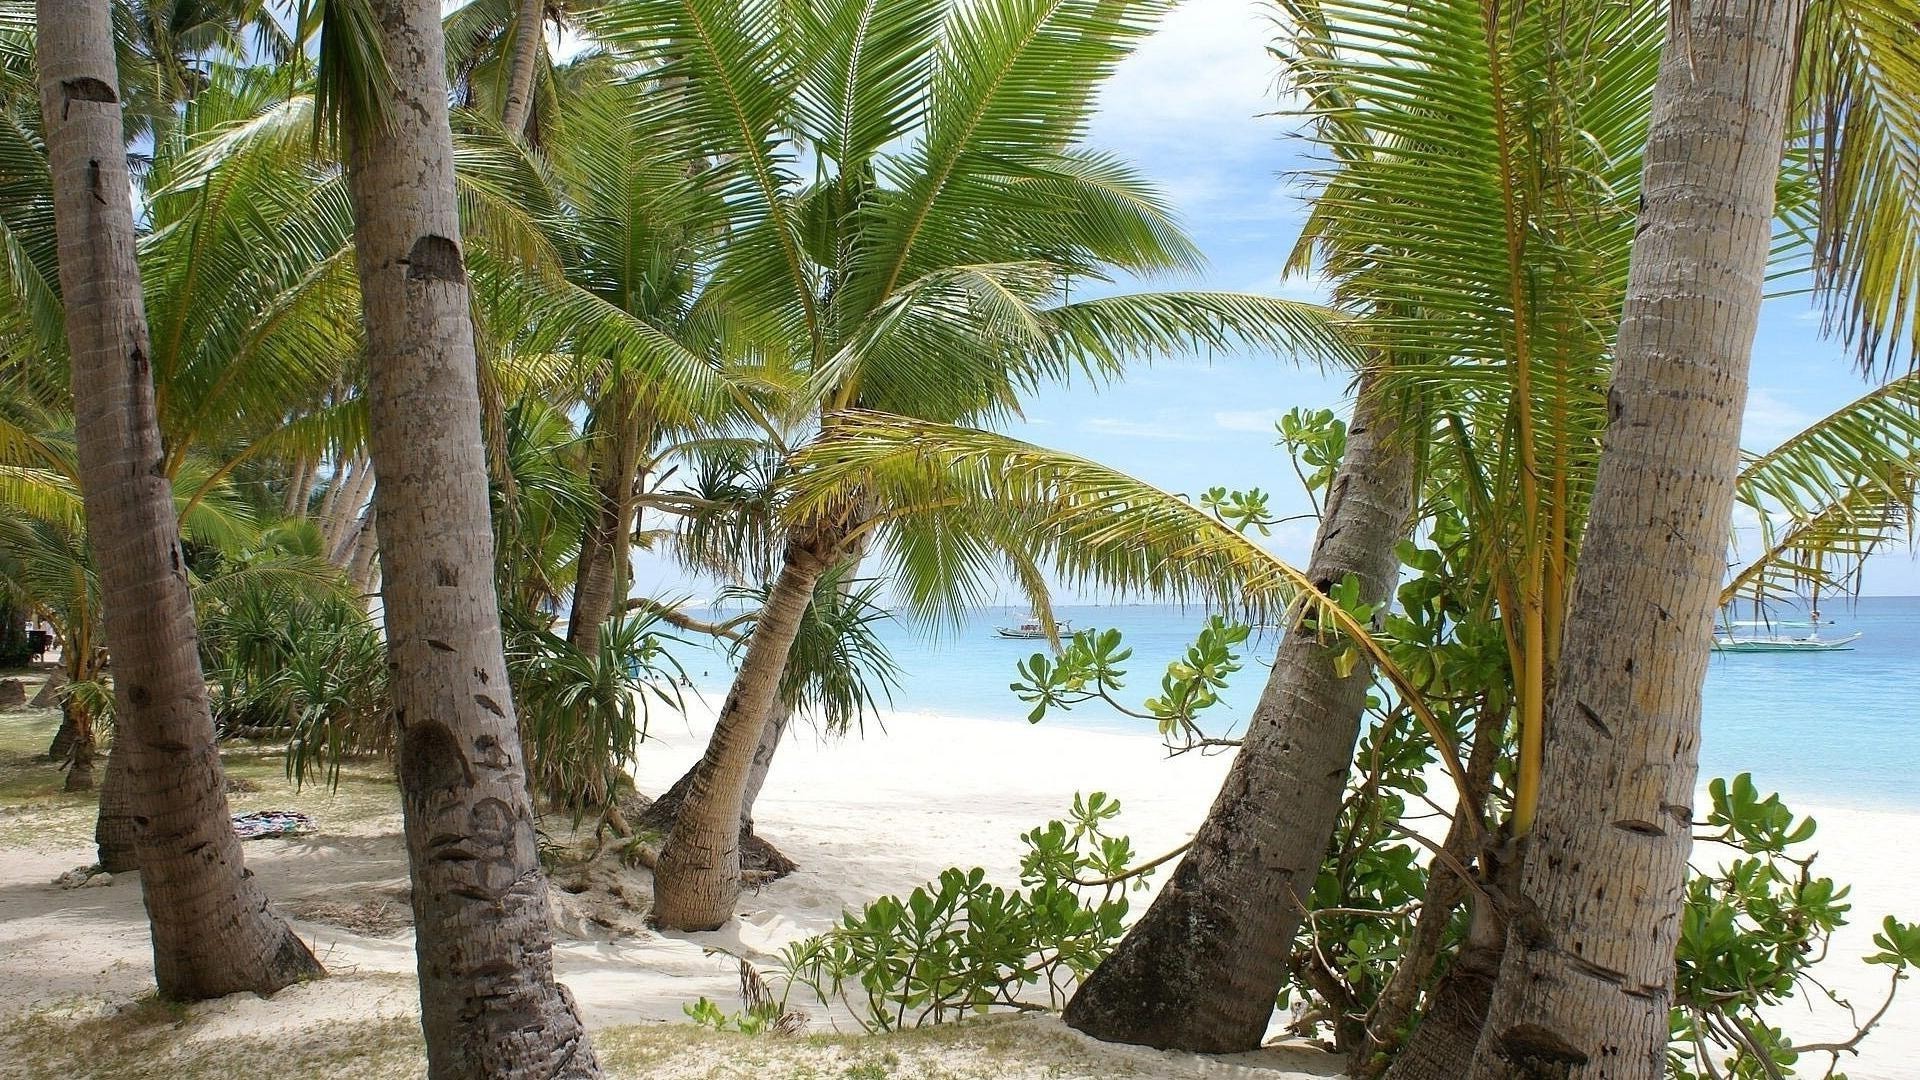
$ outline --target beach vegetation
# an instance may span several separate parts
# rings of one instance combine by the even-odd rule
[[[1703,678],[1716,610],[1850,593],[1920,508],[1920,260],[1920,76],[1909,0],[1526,1],[1275,0],[1270,56],[1309,154],[1301,235],[1272,261],[1324,300],[1160,285],[1204,264],[1163,187],[1090,138],[1103,87],[1175,7],[1169,0],[321,0],[176,4],[0,0],[0,618],[0,662],[19,658],[22,619],[45,624],[61,657],[38,705],[0,718],[6,841],[75,845],[92,816],[99,886],[138,872],[158,994],[118,1013],[0,1019],[8,1059],[61,1072],[74,1045],[116,1075],[362,1070],[459,1078],[637,1074],[682,1057],[693,1075],[1107,1075],[1187,1064],[1096,1046],[1043,1019],[959,1023],[986,1013],[1053,1013],[1096,1039],[1215,1054],[1259,1051],[1273,1030],[1335,1054],[1352,1080],[1839,1079],[1920,963],[1920,926],[1855,903],[1818,860],[1819,827],[1741,774],[1695,789]],[[1107,710],[1156,732],[1168,755],[1232,754],[1218,798],[1172,851],[1137,852],[1102,791],[1025,835],[1015,881],[963,864],[897,896],[877,886],[767,963],[740,962],[740,1009],[700,996],[671,1031],[587,1030],[554,965],[558,934],[711,932],[797,863],[754,832],[755,804],[791,731],[810,722],[827,739],[882,733],[906,671],[885,645],[889,619],[935,635],[1008,589],[1031,604],[1046,645],[1012,666],[1006,700],[1033,724]],[[366,1060],[346,1060],[324,1026],[276,1041],[198,1031],[215,997],[296,987],[324,972],[243,858],[230,815],[267,782],[297,805],[335,791],[348,829],[399,816],[420,1021],[342,1023]],[[1271,485],[1173,492],[1007,431],[1039,390],[1093,391],[1162,356],[1265,352],[1348,378],[1352,408],[1278,411],[1274,434],[1311,511],[1285,518]],[[1763,453],[1740,450],[1749,353],[1766,290],[1805,291],[1875,387]],[[1197,637],[1149,682],[1119,629],[1055,630],[1059,588],[1194,605]],[[632,780],[662,719],[696,713],[686,657],[711,646],[732,680],[702,755],[650,803]],[[1837,931],[1872,918],[1876,1001],[1830,991]],[[643,555],[672,560],[717,601],[637,594]],[[1785,1006],[1815,1000],[1848,1015],[1840,1036],[1802,1038]],[[1272,661],[1245,727],[1220,724],[1228,688]],[[1281,527],[1313,522],[1304,567],[1271,550]],[[818,1015],[854,1020],[868,1039],[796,1037]]]

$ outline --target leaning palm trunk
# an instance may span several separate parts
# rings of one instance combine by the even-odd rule
[[[593,469],[596,511],[583,526],[582,543],[567,639],[580,651],[589,655],[597,654],[602,628],[624,598],[628,580],[635,512],[635,493],[640,471],[639,403],[635,390],[624,381],[611,392],[607,408],[611,415],[603,427],[604,451]]]
[[[554,979],[547,882],[540,866],[522,752],[506,674],[493,574],[494,558],[469,297],[460,240],[439,4],[434,0],[373,0],[394,88],[386,122],[353,126],[349,162],[370,379],[369,412],[385,614],[422,1005],[430,1077],[439,1078],[593,1077],[600,1072],[570,995]]]
[[[544,0],[521,0],[513,31],[513,44],[508,90],[503,104],[502,125],[507,133],[517,137],[524,131],[530,113],[535,69],[540,49],[545,6]]]
[[[1642,189],[1643,199],[1609,396],[1610,411],[1548,725],[1540,814],[1526,844],[1508,944],[1470,1077],[1652,1080],[1663,1075],[1695,784],[1702,689],[1731,519],[1748,364],[1762,297],[1798,25],[1806,8],[1801,0],[1696,0],[1671,23],[1655,95]]]
[[[132,795],[135,851],[151,926],[157,987],[166,998],[199,999],[246,991],[268,992],[323,973],[307,947],[272,910],[257,881],[247,872],[231,822],[207,695],[198,660],[194,619],[148,366],[150,350],[137,263],[110,10],[107,0],[40,0],[37,23],[41,97],[53,190],[84,506],[99,575],[106,636],[113,651],[120,744],[114,752]]]
[[[704,755],[691,775],[687,795],[656,863],[653,922],[662,928],[690,931],[714,930],[731,917],[740,891],[740,843],[743,799],[756,754],[779,699],[779,690],[791,650],[820,577],[838,560],[842,540],[830,529],[791,532],[779,572],[757,620],[744,657]]]
[[[779,746],[783,742],[792,714],[784,704],[776,702],[751,760],[741,798],[739,857],[742,874],[758,875],[762,880],[782,877],[798,869],[799,865],[755,832],[753,814],[758,795],[764,786]],[[638,815],[634,824],[657,833],[669,833],[675,826],[691,792],[700,765],[696,763]]]
[[[1208,1052],[1235,1052],[1258,1048],[1265,1033],[1313,883],[1336,825],[1370,679],[1365,663],[1341,675],[1338,642],[1297,630],[1287,634],[1230,773],[1186,855],[1145,915],[1075,994],[1065,1013],[1068,1024],[1101,1039]],[[1350,427],[1346,454],[1330,490],[1308,574],[1324,589],[1354,574],[1368,603],[1379,603],[1391,593],[1398,565],[1394,552],[1412,516],[1415,466],[1412,446],[1395,432],[1390,403],[1364,385]]]

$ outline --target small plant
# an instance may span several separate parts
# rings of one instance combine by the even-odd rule
[[[777,968],[790,993],[794,986],[806,987],[821,1005],[844,1005],[869,1032],[879,1032],[940,1022],[996,1008],[1037,1009],[1032,988],[1044,987],[1048,1006],[1060,1007],[1072,986],[1109,955],[1122,934],[1129,887],[1142,887],[1153,866],[1135,867],[1131,841],[1105,831],[1120,809],[1118,802],[1097,792],[1075,799],[1068,821],[1056,820],[1023,835],[1020,888],[1010,889],[988,882],[985,869],[950,869],[904,898],[887,895],[843,916],[840,925],[824,934],[787,946]]]
[[[1023,701],[1033,705],[1027,719],[1036,724],[1052,709],[1068,710],[1076,705],[1097,700],[1126,715],[1153,722],[1163,737],[1183,750],[1223,742],[1206,738],[1199,725],[1199,715],[1219,703],[1218,694],[1242,665],[1239,649],[1250,636],[1250,627],[1213,615],[1183,657],[1167,665],[1159,693],[1135,709],[1124,704],[1115,696],[1124,688],[1125,664],[1133,655],[1117,629],[1081,631],[1068,640],[1057,658],[1039,652],[1018,664],[1019,679],[1009,687]]]
[[[785,994],[777,999],[757,970],[745,960],[739,960],[740,995],[745,1008],[729,1014],[704,995],[694,1002],[683,1005],[683,1011],[695,1025],[722,1032],[733,1031],[752,1037],[765,1034],[790,1035],[799,1033],[805,1027],[805,1017],[787,1009]],[[709,950],[711,956],[719,950]]]
[[[1689,877],[1677,951],[1678,971],[1669,1055],[1670,1073],[1681,1080],[1722,1076],[1731,1080],[1769,1080],[1804,1075],[1843,1080],[1837,1065],[1867,1036],[1885,1014],[1909,969],[1920,965],[1920,927],[1887,917],[1873,940],[1879,951],[1864,961],[1891,969],[1885,1000],[1865,1018],[1821,982],[1814,968],[1825,956],[1832,933],[1847,922],[1849,888],[1813,873],[1816,853],[1795,853],[1817,833],[1814,819],[1797,817],[1774,793],[1762,798],[1748,773],[1731,780],[1715,779],[1709,787],[1711,810],[1696,840],[1730,849],[1735,857],[1708,872],[1696,867]],[[1854,1035],[1846,1039],[1801,1045],[1763,1019],[1763,1011],[1802,994],[1825,996],[1853,1017]],[[1802,1071],[1802,1058],[1826,1058],[1811,1071]]]

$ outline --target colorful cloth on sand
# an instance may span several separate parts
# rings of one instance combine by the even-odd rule
[[[232,821],[236,832],[241,840],[248,840],[299,835],[314,831],[314,823],[309,815],[297,811],[281,810],[266,810],[234,815]]]

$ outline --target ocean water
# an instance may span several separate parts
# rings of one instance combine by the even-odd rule
[[[1701,778],[1751,772],[1762,791],[1778,790],[1790,804],[1920,809],[1920,597],[1866,597],[1850,604],[1831,599],[1824,604],[1822,637],[1863,634],[1851,651],[1815,654],[1713,654],[1705,691]],[[927,630],[896,619],[882,623],[879,631],[901,672],[891,706],[904,712],[1024,721],[1028,709],[1009,689],[1019,663],[1046,643],[999,638],[993,628],[1018,623],[1028,614],[1023,607],[973,611],[961,626]],[[1167,663],[1183,654],[1204,620],[1204,612],[1166,605],[1060,606],[1055,614],[1076,629],[1118,627],[1133,651],[1121,700],[1134,706],[1156,692]],[[1209,731],[1243,725],[1264,684],[1276,640],[1270,635],[1243,649],[1244,666],[1211,714]],[[675,648],[696,684],[717,702],[730,676],[725,657],[702,648]],[[1146,732],[1153,728],[1094,702],[1067,712],[1051,711],[1044,723]],[[1806,628],[1787,626],[1782,633],[1805,634]],[[1740,634],[1765,632],[1742,626]]]

